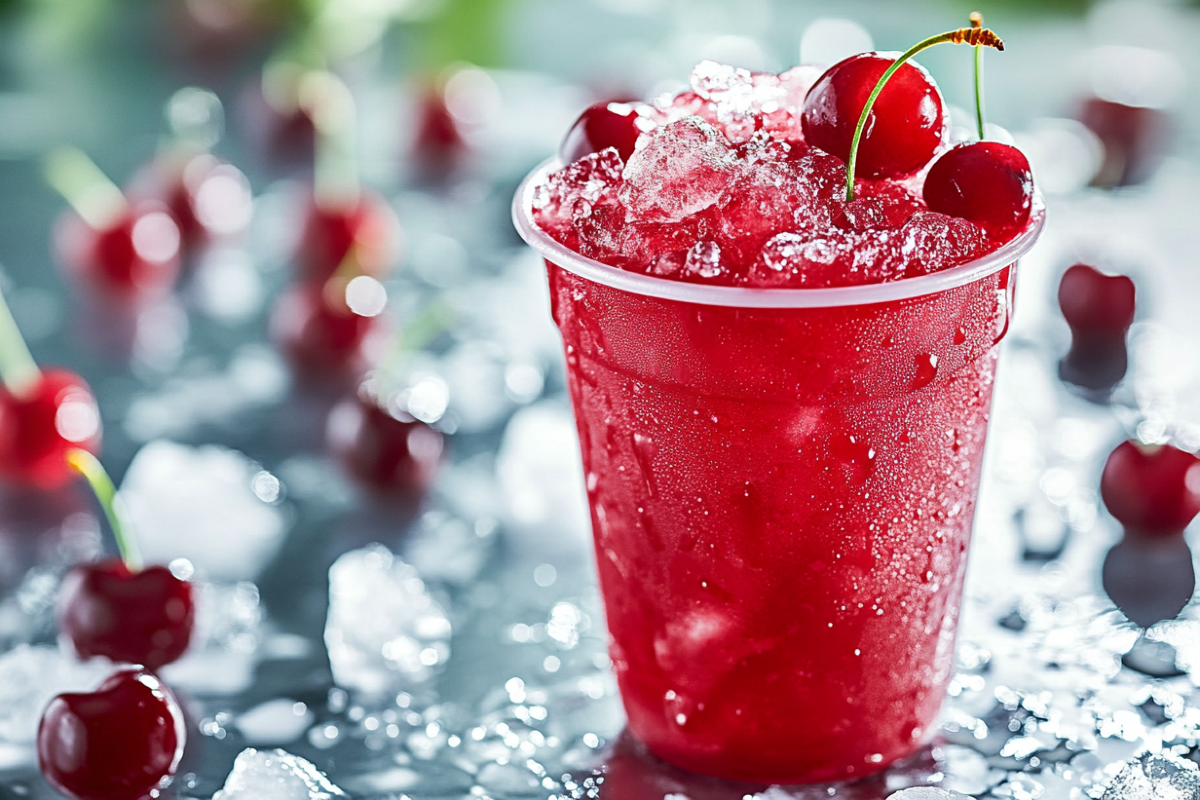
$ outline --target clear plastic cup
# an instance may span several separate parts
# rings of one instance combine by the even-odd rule
[[[999,342],[1009,327],[1017,259],[1035,243],[1045,218],[1039,201],[1029,227],[1013,241],[983,258],[943,272],[882,284],[816,289],[756,289],[683,283],[616,269],[568,250],[535,226],[531,213],[532,188],[558,165],[548,161],[527,177],[514,200],[514,221],[523,238],[546,260],[553,315],[564,340],[568,382],[580,436],[600,580],[611,638],[610,652],[631,729],[657,756],[687,769],[726,778],[777,783],[839,780],[866,775],[910,754],[929,739],[951,672],[964,569],[979,481]]]

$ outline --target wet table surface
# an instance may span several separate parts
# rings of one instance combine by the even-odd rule
[[[512,232],[507,209],[518,179],[553,146],[584,94],[575,84],[527,72],[480,73],[502,111],[467,163],[443,181],[420,184],[404,158],[403,111],[411,108],[412,86],[358,65],[350,80],[364,110],[364,175],[384,192],[406,229],[402,267],[386,280],[391,318],[407,326],[433,304],[450,309],[447,326],[418,352],[402,352],[388,363],[448,434],[448,458],[432,490],[420,502],[382,503],[363,496],[324,452],[325,417],[346,388],[296,383],[265,337],[271,300],[289,278],[288,255],[302,179],[268,171],[238,132],[237,97],[247,74],[225,74],[216,86],[230,114],[230,137],[217,148],[245,168],[255,188],[255,214],[245,243],[209,251],[190,268],[177,293],[129,318],[73,292],[57,271],[48,245],[61,202],[41,183],[36,141],[70,130],[116,178],[130,174],[154,149],[162,102],[192,74],[143,74],[155,57],[110,46],[55,67],[10,30],[9,60],[0,75],[0,106],[16,114],[0,167],[0,253],[6,294],[38,360],[81,371],[98,395],[105,431],[104,461],[126,488],[148,552],[190,557],[200,589],[199,641],[184,659],[161,672],[185,706],[190,743],[169,794],[206,798],[220,788],[241,749],[280,747],[310,760],[353,797],[466,798],[608,797],[613,799],[880,798],[907,786],[936,785],[979,797],[1097,799],[1125,768],[1108,800],[1139,797],[1139,775],[1179,771],[1178,786],[1200,786],[1190,764],[1200,738],[1200,610],[1190,604],[1174,619],[1156,620],[1156,609],[1192,596],[1191,554],[1183,541],[1161,553],[1131,549],[1098,500],[1099,471],[1111,447],[1133,434],[1200,447],[1193,309],[1200,292],[1190,241],[1199,165],[1175,156],[1148,186],[1120,192],[1079,189],[1049,195],[1050,225],[1036,252],[1021,264],[1014,324],[1002,356],[960,632],[958,664],[935,741],[909,761],[857,785],[770,788],[699,778],[657,762],[628,737],[607,656],[575,434],[541,265]],[[113,548],[98,512],[81,486],[57,492],[0,495],[0,798],[56,797],[36,772],[31,741],[41,703],[57,689],[93,683],[101,668],[76,665],[56,648],[52,604],[67,566]],[[1130,335],[1130,376],[1104,403],[1072,393],[1056,376],[1068,337],[1053,300],[1059,274],[1080,257],[1132,273],[1139,285],[1139,320]],[[384,675],[374,696],[337,686],[327,648],[330,572],[336,560],[355,581],[382,581],[368,608],[396,608],[397,625],[434,620],[432,635],[410,635],[417,658]],[[1159,576],[1117,606],[1100,579],[1106,562],[1110,571]]]

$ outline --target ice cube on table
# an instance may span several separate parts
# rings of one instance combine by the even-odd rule
[[[215,794],[213,800],[328,800],[348,796],[332,783],[311,762],[282,750],[261,751],[248,747],[238,755],[223,788]]]
[[[89,691],[97,686],[112,670],[111,662],[101,658],[82,663],[65,655],[57,648],[42,645],[34,646],[22,644],[0,656],[0,741],[16,744],[32,745],[35,740],[42,712],[51,699],[61,693]]]
[[[938,787],[926,786],[920,786],[903,789],[888,796],[887,800],[973,800],[970,796],[954,791]]]
[[[324,636],[335,681],[339,686],[375,696],[398,692],[428,680],[450,657],[451,624],[443,608],[431,595],[415,569],[382,546],[377,544],[343,554],[329,570],[330,600]]]
[[[120,496],[131,517],[146,563],[168,563],[180,557],[190,560],[203,578],[214,581],[242,581],[254,579],[276,553],[287,530],[287,520],[278,503],[278,481],[262,479],[266,474],[259,465],[238,451],[212,445],[193,447],[158,439],[145,445],[136,455],[123,479]]]
[[[275,698],[238,714],[234,723],[247,742],[252,745],[286,744],[298,740],[312,725],[315,719],[313,712],[308,709],[305,703],[286,698]]]
[[[544,559],[550,553],[577,554],[586,550],[589,533],[589,515],[577,431],[569,408],[557,401],[542,401],[518,411],[509,422],[499,447],[496,462],[496,473],[506,505],[505,513],[509,543]]]
[[[1200,800],[1200,770],[1195,763],[1166,753],[1146,753],[1127,762],[1105,791],[1101,800],[1145,800],[1150,797],[1156,800]]]

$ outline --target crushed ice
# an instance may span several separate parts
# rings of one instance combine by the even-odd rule
[[[412,688],[432,678],[450,657],[451,621],[414,568],[379,544],[341,555],[329,570],[330,600],[324,636],[335,681],[339,686],[373,696],[380,696]]]

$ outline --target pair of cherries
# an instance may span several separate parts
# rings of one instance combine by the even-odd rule
[[[56,229],[56,247],[65,266],[84,283],[108,295],[129,298],[162,295],[173,286],[186,259],[202,247],[243,230],[248,222],[251,198],[249,182],[238,168],[208,153],[191,154],[169,153],[156,157],[139,172],[128,192],[122,193],[92,166],[93,184],[69,190],[75,210],[64,214]],[[97,193],[105,195],[99,206],[95,202]],[[71,158],[77,167],[82,153]]]
[[[299,241],[294,256],[296,279],[277,299],[270,321],[270,334],[297,374],[307,379],[352,378],[362,374],[368,364],[364,348],[369,338],[379,330],[379,318],[351,306],[346,293],[350,280],[362,276],[376,281],[388,273],[395,253],[399,227],[395,214],[385,199],[373,193],[361,192],[357,199],[324,204],[311,195],[305,198],[305,208]]]
[[[48,781],[63,793],[81,800],[119,800],[146,795],[172,773],[181,755],[184,738],[182,716],[170,692],[143,668],[156,669],[182,655],[190,641],[195,613],[192,587],[163,566],[132,570],[119,558],[74,567],[63,580],[57,603],[58,627],[64,639],[81,659],[102,656],[116,662],[144,665],[114,673],[96,693],[59,695],[47,708],[37,738],[39,764]],[[28,376],[16,382],[10,360],[0,392],[0,473],[6,481],[44,489],[60,488],[81,471],[97,489],[111,519],[116,519],[107,490],[111,485],[94,455],[100,445],[100,419],[94,396],[80,377],[61,369],[38,371],[31,363]],[[121,544],[125,535],[114,526]]]
[[[138,663],[155,669],[178,658],[188,646],[195,611],[190,583],[178,579],[163,566],[131,571],[119,558],[77,567],[68,574],[60,591],[58,610],[59,627],[81,657],[104,656],[116,661]],[[9,483],[45,490],[59,489],[79,476],[79,456],[88,453],[92,462],[101,445],[100,415],[94,396],[82,378],[66,370],[51,369],[38,372],[18,394],[6,385],[0,385],[0,477]]]
[[[1027,226],[1032,210],[1033,182],[1028,160],[1017,148],[991,140],[959,144],[942,153],[928,170],[924,183],[924,201],[930,210],[965,219],[981,227],[994,241],[1006,242]],[[906,178],[924,169],[944,146],[947,127],[941,94],[927,71],[906,61],[890,78],[872,106],[856,155],[856,174],[869,178]],[[827,69],[810,90],[804,101],[801,123],[806,143],[849,162],[855,129],[862,111],[877,82],[896,59],[874,53],[864,53],[847,58]],[[565,164],[608,147],[615,147],[624,162],[634,151],[640,131],[635,110],[623,104],[598,103],[586,109],[569,130],[559,151]]]

